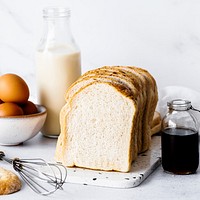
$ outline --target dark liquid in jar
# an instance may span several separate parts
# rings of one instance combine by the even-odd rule
[[[170,172],[177,174],[188,174],[195,173],[198,167],[199,163],[199,140],[198,133],[188,129],[182,129],[178,128],[176,129],[167,129],[162,132],[161,140],[162,142],[162,165],[164,170]]]

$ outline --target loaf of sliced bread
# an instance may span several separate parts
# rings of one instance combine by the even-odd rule
[[[104,67],[89,71],[80,77],[65,93],[66,104],[61,110],[60,115],[61,133],[57,141],[56,154],[56,160],[63,163],[66,166],[70,167],[74,166],[93,169],[106,170],[112,170],[126,172],[130,170],[131,164],[137,157],[138,153],[145,151],[150,147],[151,141],[151,129],[154,112],[158,97],[156,83],[153,77],[145,70],[136,67],[112,66],[114,67],[104,66]]]

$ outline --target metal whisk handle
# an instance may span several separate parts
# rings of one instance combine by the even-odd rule
[[[0,151],[0,160],[2,160],[2,157],[6,156],[5,155],[3,151]]]
[[[3,151],[0,151],[0,160],[4,160],[5,154]]]
[[[13,160],[6,157],[4,152],[2,151],[0,151],[0,160],[6,161],[7,162],[11,164],[12,164]]]

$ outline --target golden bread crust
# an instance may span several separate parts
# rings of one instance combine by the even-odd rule
[[[12,172],[1,167],[0,168],[0,195],[5,195],[13,193],[19,191],[21,188],[21,182],[17,175]]]

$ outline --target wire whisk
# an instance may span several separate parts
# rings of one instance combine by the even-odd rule
[[[21,177],[33,191],[39,194],[44,195],[48,195],[54,193],[56,190],[61,189],[67,177],[67,171],[65,167],[61,164],[57,163],[48,163],[44,160],[39,158],[33,159],[21,159],[17,158],[11,159],[6,157],[3,151],[0,151],[0,159],[9,163],[13,166],[14,170],[18,172]]]

